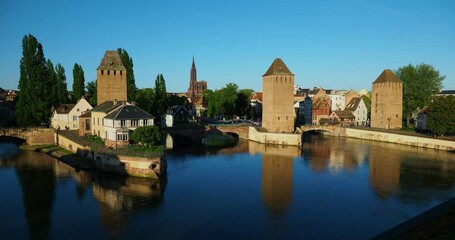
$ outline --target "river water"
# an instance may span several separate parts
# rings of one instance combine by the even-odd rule
[[[166,181],[153,181],[139,178],[121,177],[96,172],[76,171],[46,154],[19,150],[13,144],[0,144],[0,239],[48,238],[53,239],[83,238],[164,239],[368,239],[434,206],[455,196],[455,154],[446,152],[359,140],[305,135],[302,149],[291,147],[278,147],[242,141],[232,148],[217,150],[193,146],[167,153],[168,172]]]

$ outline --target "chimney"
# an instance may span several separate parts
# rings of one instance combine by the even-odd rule
[[[114,99],[114,103],[113,101],[114,105],[117,105],[118,101],[117,99]]]

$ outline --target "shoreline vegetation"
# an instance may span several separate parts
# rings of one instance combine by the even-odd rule
[[[238,139],[237,139],[232,136],[228,134],[222,133],[211,133],[202,139],[202,144],[211,147],[225,147],[233,145],[237,143]]]

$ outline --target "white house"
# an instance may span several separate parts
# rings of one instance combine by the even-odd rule
[[[155,117],[134,105],[127,105],[125,104],[113,111],[108,114],[103,118],[104,136],[105,145],[110,147],[127,146],[129,142],[131,135],[136,128],[142,126],[153,126]]]
[[[344,95],[337,93],[333,94],[331,94],[329,95],[331,104],[331,111],[343,110],[345,107],[345,99]]]
[[[171,127],[182,124],[188,123],[190,119],[190,114],[188,110],[183,106],[179,105],[175,105],[171,107],[167,110],[167,112],[162,117],[161,126],[164,127]]]
[[[346,106],[345,110],[347,110],[351,111],[354,115],[356,119],[356,124],[359,125],[363,126],[367,125],[367,120],[368,122],[367,115],[367,109],[366,105],[361,97],[355,97],[351,99],[351,100]]]
[[[71,130],[75,130],[79,129],[79,116],[85,112],[90,110],[93,108],[88,102],[85,98],[81,97],[76,104],[62,104],[56,108],[53,108],[53,113],[51,119],[51,126],[54,128],[66,129]]]

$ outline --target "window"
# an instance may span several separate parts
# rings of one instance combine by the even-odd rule
[[[97,125],[101,125],[99,123],[99,118],[97,118]]]
[[[123,134],[123,141],[128,141],[128,134],[124,133],[126,134]]]
[[[143,126],[147,126],[147,119],[143,119]]]
[[[122,134],[117,134],[117,141],[121,141],[122,139]]]
[[[120,75],[122,75],[122,71],[120,71]]]
[[[81,111],[79,110],[81,109],[77,108],[77,112]]]
[[[104,75],[104,70],[101,70],[101,75]]]
[[[78,120],[78,116],[77,115],[73,115],[73,121],[77,121]]]
[[[123,127],[125,127],[126,123],[125,125],[125,120],[121,120],[120,122],[120,126]]]
[[[137,127],[139,122],[139,120],[131,120],[131,126],[133,127]]]
[[[110,75],[110,70],[108,70],[107,75]]]
[[[116,75],[116,70],[114,70],[114,75]]]

